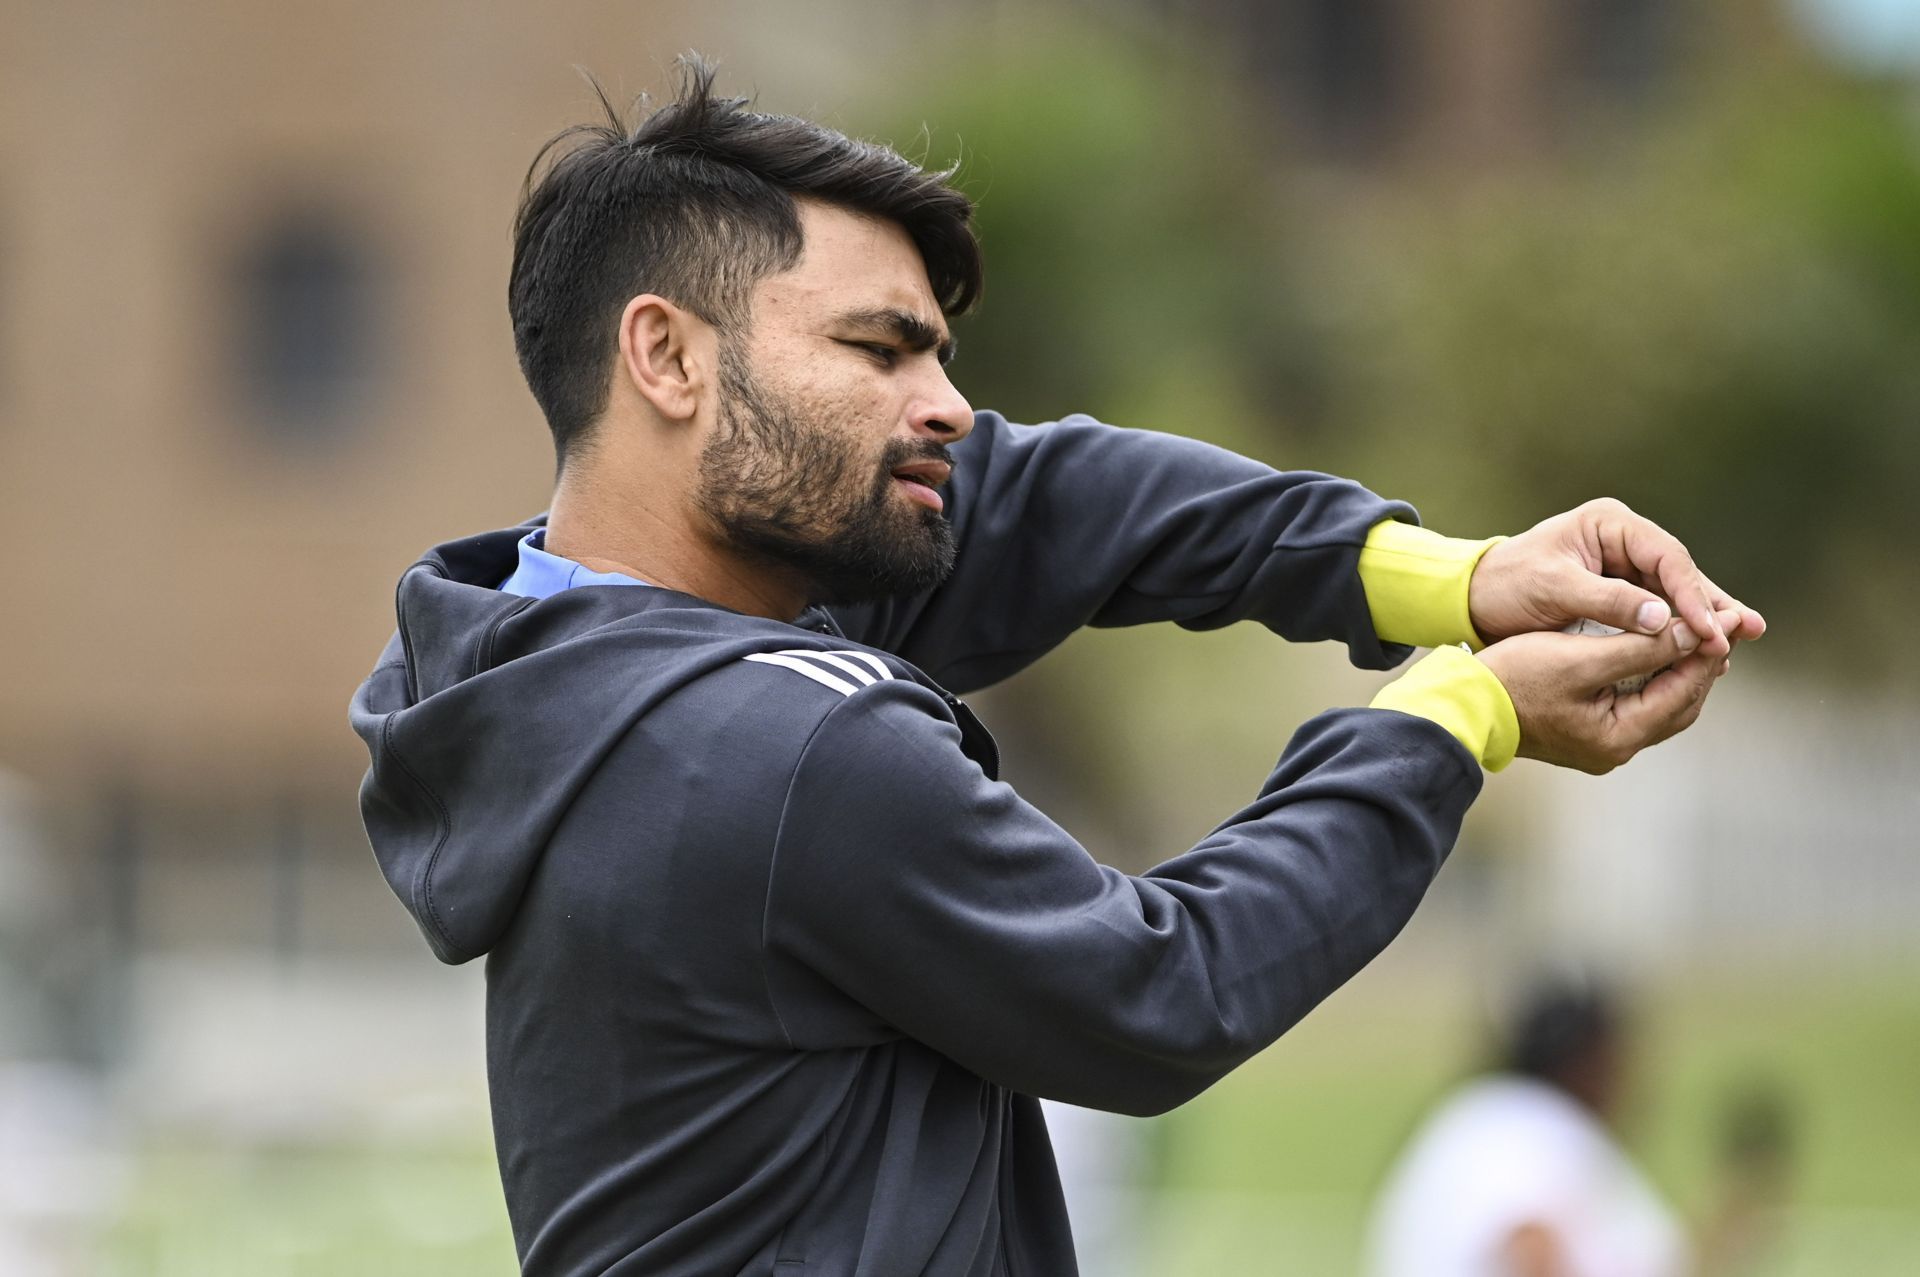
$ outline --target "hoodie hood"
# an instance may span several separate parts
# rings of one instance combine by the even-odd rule
[[[371,765],[360,789],[361,812],[375,855],[390,886],[415,918],[436,956],[453,964],[487,953],[511,926],[523,892],[560,820],[607,753],[650,707],[694,679],[776,639],[795,637],[795,626],[743,615],[675,591],[647,586],[582,586],[538,601],[498,591],[517,563],[518,543],[540,520],[439,545],[405,571],[396,592],[397,630],[351,703],[350,724],[369,749]],[[798,624],[831,633],[826,614],[812,609]],[[641,674],[610,682],[608,669]]]

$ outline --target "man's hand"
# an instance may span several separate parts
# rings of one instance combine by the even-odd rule
[[[1700,572],[1681,541],[1616,500],[1604,497],[1546,520],[1526,532],[1489,548],[1476,567],[1469,586],[1469,617],[1480,636],[1490,643],[1537,631],[1556,631],[1578,619],[1591,618],[1644,637],[1665,633],[1675,611],[1700,639],[1700,652],[1707,658],[1726,658],[1734,642],[1761,637],[1767,625],[1759,613],[1739,603]]]
[[[1730,667],[1729,656],[1709,650],[1685,620],[1671,622],[1658,635],[1628,634],[1600,637],[1544,632],[1518,635],[1493,644],[1477,654],[1507,689],[1520,725],[1519,755],[1599,775],[1625,762],[1642,749],[1677,734],[1698,718],[1712,683]],[[1738,606],[1714,613],[1713,621],[1725,634],[1745,631]],[[1640,691],[1622,694],[1612,690],[1615,681],[1660,670]]]

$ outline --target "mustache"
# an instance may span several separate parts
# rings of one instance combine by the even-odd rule
[[[926,461],[936,461],[952,466],[957,465],[950,449],[934,440],[896,440],[890,440],[883,455],[881,466],[884,471],[889,471],[904,465]]]

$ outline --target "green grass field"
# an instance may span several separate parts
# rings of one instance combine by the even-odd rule
[[[1696,986],[1645,1009],[1641,1081],[1629,1141],[1685,1214],[1706,1208],[1716,1116],[1727,1088],[1762,1074],[1783,1088],[1793,1103],[1798,1151],[1793,1207],[1782,1248],[1760,1272],[1772,1277],[1905,1277],[1920,1270],[1920,978],[1790,983],[1774,980]],[[1144,1220],[1140,1272],[1157,1277],[1280,1274],[1339,1277],[1356,1272],[1366,1204],[1394,1149],[1427,1104],[1463,1071],[1473,1044],[1451,999],[1394,997],[1370,971],[1356,990],[1336,998],[1277,1046],[1199,1099],[1152,1127],[1156,1182]],[[390,1143],[224,1150],[176,1145],[146,1151],[127,1212],[106,1240],[110,1274],[170,1277],[503,1277],[516,1271],[481,1112],[475,1112],[473,1138],[450,1146]]]
[[[1626,1139],[1683,1214],[1697,1220],[1709,1211],[1719,1118],[1730,1091],[1759,1078],[1780,1089],[1791,1105],[1796,1151],[1792,1210],[1782,1244],[1761,1272],[1826,1277],[1892,1277],[1920,1272],[1920,979],[1893,982],[1747,982],[1704,984],[1643,1008],[1640,1069]],[[1355,1273],[1367,1205],[1399,1143],[1474,1053],[1457,1015],[1414,1005],[1389,1014],[1373,999],[1335,999],[1267,1053],[1167,1120],[1149,1273]]]

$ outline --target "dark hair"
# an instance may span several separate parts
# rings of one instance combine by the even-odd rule
[[[520,367],[553,432],[560,464],[606,406],[619,313],[634,295],[657,293],[733,336],[749,325],[751,288],[762,277],[797,265],[804,246],[795,197],[804,196],[899,224],[913,240],[924,262],[935,299],[947,315],[971,308],[982,288],[982,261],[971,221],[972,201],[948,183],[954,170],[926,171],[889,149],[798,118],[756,113],[746,99],[713,97],[714,67],[694,53],[680,57],[676,97],[649,112],[644,95],[635,105],[639,120],[631,125],[590,77],[607,119],[569,128],[543,145],[528,172],[515,224],[509,305]]]
[[[1512,1072],[1564,1085],[1571,1073],[1581,1068],[1595,1051],[1615,1039],[1621,1026],[1618,1008],[1609,992],[1592,984],[1550,981],[1535,986],[1524,998],[1509,1029],[1504,1046],[1504,1066]]]

